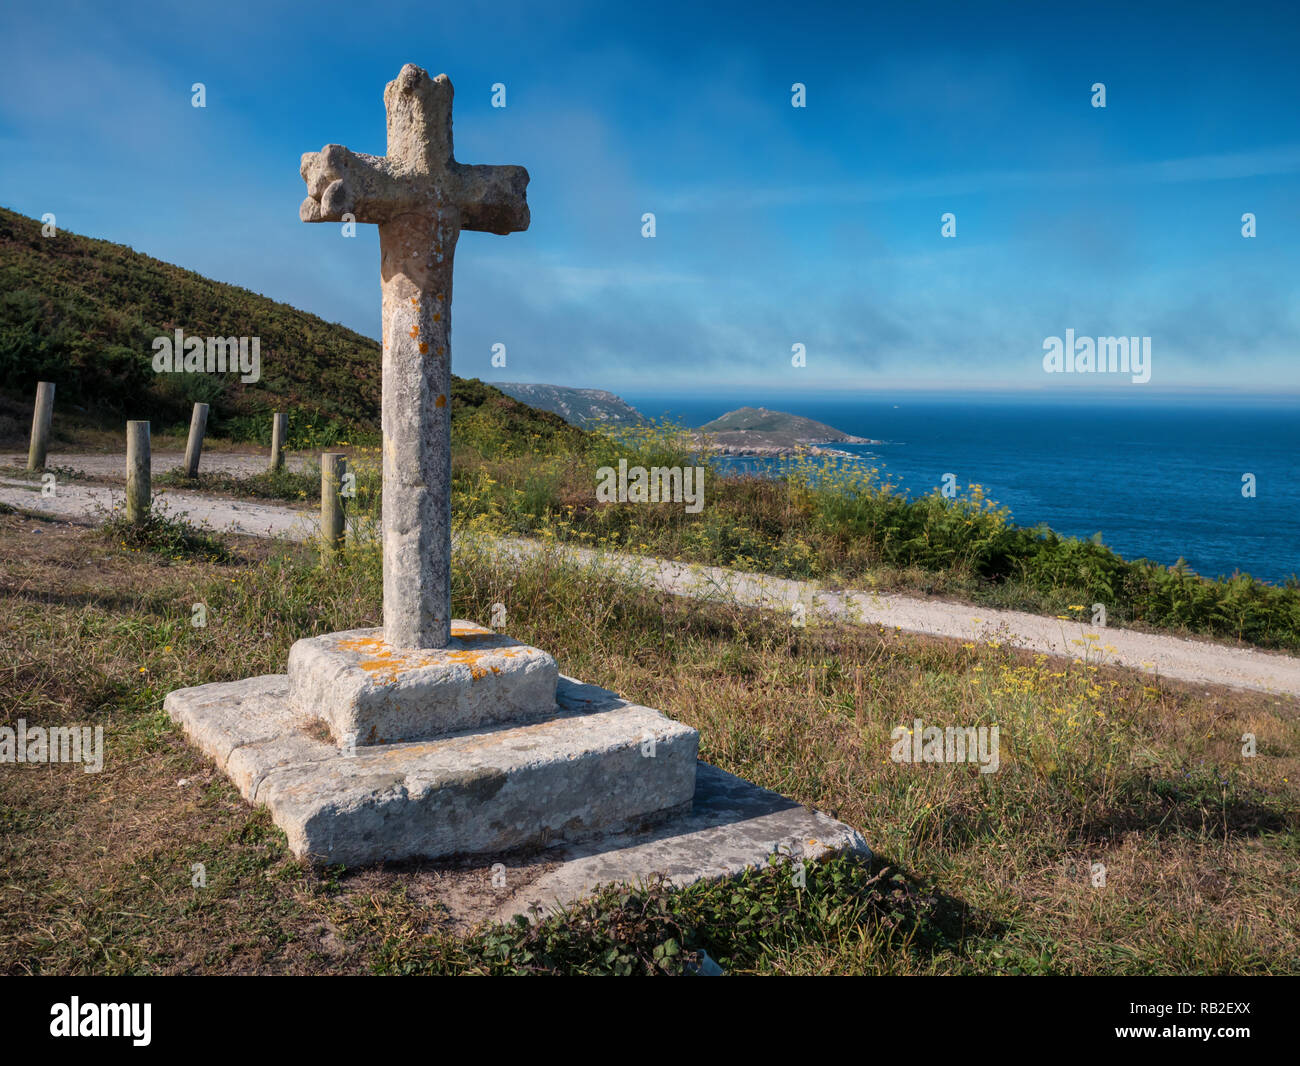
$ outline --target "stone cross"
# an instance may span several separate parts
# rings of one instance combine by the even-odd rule
[[[384,640],[393,648],[446,648],[450,635],[450,421],[450,314],[454,251],[462,229],[504,234],[528,228],[530,218],[525,196],[529,175],[523,166],[465,166],[452,157],[452,84],[445,74],[432,79],[425,70],[408,63],[386,88],[387,154],[378,158],[333,144],[302,156],[301,173],[309,192],[299,211],[304,222],[354,221],[380,226],[382,297],[382,390],[383,484],[382,511]]]

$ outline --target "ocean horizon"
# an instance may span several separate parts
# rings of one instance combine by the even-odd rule
[[[814,419],[844,432],[883,443],[836,446],[861,458],[912,497],[932,491],[952,472],[961,491],[977,483],[1023,527],[1045,523],[1061,534],[1087,538],[1099,533],[1103,542],[1122,556],[1173,565],[1181,558],[1196,573],[1216,579],[1240,572],[1278,585],[1300,574],[1300,397],[1197,394],[1136,398],[1131,394],[1081,398],[1020,394],[882,392],[874,395],[690,396],[623,391],[618,393],[646,416],[696,427],[740,406],[762,406]],[[724,456],[717,465],[725,473],[774,473],[780,460]],[[1255,497],[1243,496],[1243,476],[1254,475]]]

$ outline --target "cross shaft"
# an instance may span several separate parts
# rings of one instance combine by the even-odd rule
[[[454,160],[451,127],[453,88],[445,74],[434,78],[409,63],[385,90],[388,143],[385,157],[370,156],[334,144],[302,157],[301,172],[309,190],[299,215],[306,222],[344,221],[344,215],[380,226],[382,290],[383,580],[384,636],[396,648],[442,648],[450,638],[450,553],[451,427],[450,318],[454,251],[462,229],[502,234],[527,229],[530,219],[526,201],[527,171],[519,166],[467,166]]]

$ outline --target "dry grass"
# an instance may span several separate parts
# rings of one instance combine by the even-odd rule
[[[632,590],[544,556],[508,573],[467,544],[454,571],[456,615],[487,620],[493,602],[507,604],[511,634],[553,650],[564,670],[665,710],[702,731],[702,758],[854,823],[886,864],[904,872],[933,929],[905,934],[877,919],[807,926],[734,964],[758,972],[1123,973],[1300,972],[1300,885],[1296,884],[1300,731],[1294,700],[1170,683],[1107,668],[861,627],[792,628],[784,617]],[[317,571],[309,551],[241,540],[234,565],[182,562],[125,550],[91,530],[0,514],[0,693],[7,721],[104,724],[108,754],[99,775],[68,766],[0,766],[0,962],[5,972],[391,972],[482,968],[478,941],[456,935],[440,903],[456,893],[484,892],[485,871],[451,865],[312,872],[289,857],[282,836],[186,744],[161,711],[161,698],[174,687],[282,670],[289,644],[302,635],[378,622],[375,555],[355,552],[343,565]],[[944,764],[900,765],[889,760],[890,730],[918,718],[933,726],[1000,724],[1002,768],[995,775]],[[209,626],[189,626],[192,603],[207,604]],[[1256,734],[1259,757],[1242,758],[1241,735]],[[191,887],[193,863],[205,864],[207,888]],[[1106,887],[1093,887],[1091,864],[1106,865]]]

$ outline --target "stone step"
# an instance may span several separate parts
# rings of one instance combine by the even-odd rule
[[[355,865],[388,860],[487,854],[639,831],[689,810],[694,796],[698,733],[651,708],[635,705],[604,689],[561,677],[556,692],[557,712],[537,721],[455,734],[431,740],[353,747],[336,745],[319,719],[290,704],[288,675],[269,675],[173,691],[163,706],[197,746],[223,769],[251,804],[267,806],[294,854],[320,863]]]
[[[651,828],[574,843],[562,842],[540,854],[516,860],[505,859],[501,888],[493,887],[489,870],[482,889],[495,897],[493,917],[502,922],[520,914],[538,919],[583,899],[599,887],[612,884],[648,884],[660,876],[674,888],[737,875],[748,869],[761,869],[770,862],[786,863],[790,876],[797,876],[807,864],[838,852],[852,852],[868,863],[873,855],[859,831],[827,815],[705,763],[697,763],[695,798],[691,811]],[[453,918],[468,893],[447,903]]]

